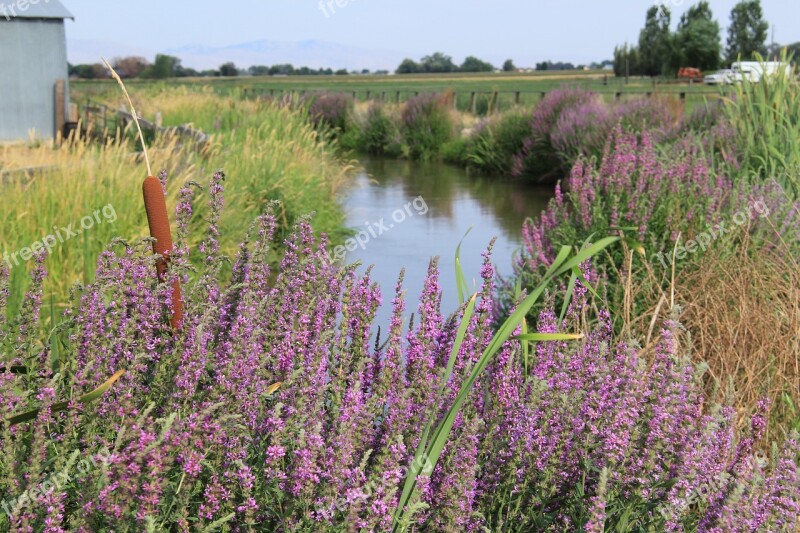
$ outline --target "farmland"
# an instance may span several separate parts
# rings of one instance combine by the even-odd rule
[[[6,410],[0,443],[4,507],[0,527],[79,530],[448,531],[753,530],[790,531],[797,523],[800,410],[796,333],[800,327],[797,220],[800,88],[790,77],[734,87],[736,98],[705,102],[704,88],[614,80],[590,73],[581,76],[525,75],[227,79],[127,83],[131,103],[109,82],[76,82],[72,97],[115,110],[133,103],[141,116],[169,127],[189,123],[209,134],[196,144],[161,128],[138,134],[135,124],[98,138],[81,129],[59,147],[35,141],[2,148],[5,195],[2,244],[12,250],[29,249],[26,264],[0,264],[0,340],[3,346],[0,399]],[[455,267],[448,275],[435,256],[426,263],[421,291],[411,294],[402,264],[386,299],[368,267],[331,260],[331,248],[351,249],[340,201],[351,183],[354,156],[458,164],[458,172],[482,172],[476,180],[538,182],[549,189],[547,207],[521,224],[512,272],[500,277],[491,243],[479,256],[480,274],[469,284],[458,237],[432,232],[424,214],[445,219],[447,207],[434,204],[437,187],[458,202],[467,195],[413,163],[416,185],[367,183],[378,203],[392,193],[421,224],[401,253],[419,255],[421,240],[447,240]],[[140,201],[147,147],[170,217],[159,226],[176,237],[172,249],[162,252]],[[80,239],[30,253],[45,229],[94,214]],[[541,201],[519,187],[514,198],[503,198],[499,210]],[[371,236],[396,249],[397,228]],[[443,292],[455,292],[456,310],[443,308]],[[472,92],[489,99],[472,113]]]
[[[624,98],[650,93],[677,96],[684,92],[690,107],[701,105],[707,98],[713,99],[730,90],[724,87],[718,88],[666,79],[656,82],[643,78],[631,78],[627,82],[607,71],[565,72],[419,74],[399,75],[296,76],[173,79],[169,81],[170,86],[209,86],[220,94],[236,94],[243,97],[272,96],[295,93],[330,91],[354,95],[357,100],[368,100],[405,101],[416,94],[454,92],[459,110],[471,111],[472,93],[476,93],[479,109],[487,110],[495,91],[498,93],[498,109],[508,109],[518,102],[522,106],[536,104],[543,94],[563,86],[576,86],[603,94],[606,99],[614,99],[617,92]],[[102,97],[115,91],[115,85],[109,81],[76,80],[73,84],[77,100]],[[164,81],[132,80],[128,83],[133,88],[164,85]]]

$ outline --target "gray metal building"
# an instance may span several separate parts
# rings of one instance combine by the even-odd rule
[[[64,120],[56,120],[56,109],[68,113],[68,72],[64,20],[74,18],[58,0],[18,1],[6,1],[0,9],[0,141],[26,139],[29,135],[29,131],[34,130],[37,137],[54,138],[56,134],[56,123],[63,124]],[[64,106],[56,106],[56,80],[64,80]]]

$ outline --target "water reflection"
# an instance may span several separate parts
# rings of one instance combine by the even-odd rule
[[[391,312],[390,303],[400,270],[405,267],[405,286],[409,302],[408,313],[416,310],[416,300],[422,289],[428,263],[432,256],[440,256],[440,283],[443,289],[442,311],[449,313],[457,307],[454,256],[457,245],[467,231],[472,228],[463,245],[461,252],[462,264],[471,288],[480,286],[481,255],[493,237],[497,237],[493,255],[494,264],[501,274],[510,273],[512,254],[519,248],[521,225],[526,217],[535,217],[545,207],[552,190],[505,178],[469,175],[461,168],[439,163],[423,163],[398,160],[362,159],[363,170],[358,174],[355,185],[344,202],[349,226],[361,232],[361,242],[354,251],[346,251],[345,262],[360,261],[366,265],[374,264],[372,276],[382,287],[384,303],[379,313],[379,324],[386,326]]]

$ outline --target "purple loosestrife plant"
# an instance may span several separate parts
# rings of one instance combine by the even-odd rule
[[[579,282],[563,321],[549,308],[538,320],[539,333],[583,332],[582,341],[537,343],[524,372],[520,340],[501,336],[496,353],[489,350],[497,338],[491,327],[495,274],[486,251],[481,292],[450,317],[442,316],[437,262],[431,262],[412,326],[402,319],[408,303],[401,277],[392,303],[394,313],[385,334],[377,335],[375,318],[382,294],[366,272],[328,266],[325,239],[317,240],[307,220],[299,221],[276,270],[269,262],[277,221],[271,209],[254,221],[235,258],[227,260],[217,248],[219,211],[223,208],[224,175],[216,173],[209,189],[210,213],[198,263],[188,261],[195,184],[179,191],[176,243],[167,279],[158,284],[150,242],[114,241],[98,259],[95,283],[75,289],[72,305],[48,342],[37,342],[44,259],[39,257],[21,315],[0,323],[2,417],[39,407],[35,420],[0,428],[0,529],[19,531],[193,531],[211,527],[224,531],[383,531],[406,528],[415,531],[553,531],[637,527],[714,530],[742,524],[771,531],[793,526],[799,505],[795,444],[762,461],[750,449],[763,427],[763,413],[754,417],[751,430],[739,434],[732,409],[704,407],[697,376],[675,338],[676,323],[666,326],[653,364],[645,364],[635,344],[613,345],[608,311],[592,326],[587,290]],[[452,419],[438,459],[413,467],[424,427]],[[168,327],[172,280],[184,286],[184,321],[179,332]],[[96,403],[82,404],[75,399],[120,369],[127,372]],[[0,269],[0,305],[6,300],[9,273]],[[419,474],[408,499],[402,495],[411,471]],[[57,412],[49,407],[66,399],[70,408]],[[474,375],[474,387],[462,385]]]
[[[311,121],[314,126],[319,129],[328,129],[338,133],[342,133],[346,131],[348,123],[349,115],[353,107],[353,99],[342,93],[325,92],[309,95],[306,100],[308,107],[308,114]]]
[[[649,130],[638,133],[627,133],[619,122],[607,142],[602,157],[598,160],[579,157],[565,182],[556,184],[554,198],[537,220],[527,220],[522,228],[523,248],[515,269],[515,280],[505,282],[503,308],[508,310],[514,295],[512,288],[518,279],[522,287],[535,287],[561,245],[584,242],[593,235],[624,234],[630,236],[641,244],[655,266],[668,273],[668,261],[679,235],[683,244],[702,233],[709,237],[703,246],[710,247],[719,236],[730,236],[734,213],[748,213],[751,230],[759,225],[766,214],[786,211],[781,204],[785,202],[769,183],[755,188],[717,174],[710,168],[706,154],[693,143],[673,147],[666,155],[661,154]],[[616,268],[623,264],[620,252],[613,252],[599,265],[611,288],[622,286],[616,277]],[[721,232],[717,226],[721,223],[728,229]]]
[[[430,159],[438,156],[443,145],[450,140],[453,134],[453,126],[451,117],[441,96],[433,94],[423,94],[410,99],[402,108],[400,129],[409,157],[416,159]]]

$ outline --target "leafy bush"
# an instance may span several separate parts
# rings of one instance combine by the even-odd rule
[[[594,94],[585,90],[573,88],[561,88],[548,93],[536,107],[530,117],[528,137],[524,141],[522,149],[514,155],[512,165],[513,175],[520,176],[525,175],[543,179],[547,179],[562,168],[562,163],[551,141],[550,133],[554,130],[563,110],[589,103],[596,98]]]
[[[369,108],[363,125],[361,129],[361,147],[368,153],[392,157],[399,156],[402,152],[402,142],[400,132],[394,121],[387,113],[382,104],[378,103],[372,103]]]
[[[438,156],[441,148],[453,135],[453,125],[448,109],[439,97],[432,95],[420,95],[409,100],[405,105],[401,113],[401,124],[400,129],[410,157],[417,159],[430,159]]]
[[[342,133],[347,130],[348,118],[353,106],[353,101],[349,96],[342,93],[328,92],[324,92],[312,95],[307,100],[309,118],[314,126],[318,129],[327,129],[334,132]]]
[[[464,159],[468,167],[501,174],[511,174],[512,157],[522,149],[524,141],[529,132],[529,117],[524,113],[517,111],[511,111],[494,118],[483,121],[470,137]]]

